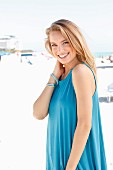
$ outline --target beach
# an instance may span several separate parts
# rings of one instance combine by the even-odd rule
[[[36,58],[35,57],[31,65],[28,61],[23,62],[15,61],[14,60],[10,61],[8,60],[0,63],[0,169],[3,170],[45,170],[45,159],[46,141],[47,119],[46,117],[43,121],[37,120],[33,117],[33,111],[32,107],[34,102],[40,94],[43,89],[47,83],[49,77],[54,67],[55,62],[53,59],[47,60],[49,59],[43,57],[41,58]],[[106,67],[106,63],[103,65],[97,62],[98,67],[97,71],[98,77],[98,89],[100,105],[102,123],[104,140],[107,162],[108,166],[108,170],[113,170],[113,137],[112,133],[113,127],[113,100],[112,96],[110,102],[107,101],[108,92],[107,91],[107,86],[113,82],[113,68],[111,63],[111,67]]]

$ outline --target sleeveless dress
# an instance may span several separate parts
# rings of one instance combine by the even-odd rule
[[[70,71],[66,78],[64,80],[60,80],[58,86],[56,86],[52,95],[49,107],[48,125],[47,130],[46,152],[46,170],[65,170],[69,156],[71,151],[73,139],[77,124],[77,107],[76,94],[72,81],[72,71],[74,68],[70,70]],[[101,122],[99,103],[98,96],[97,85],[96,85],[96,89],[93,96],[92,97],[92,125],[90,133],[85,147],[79,162],[77,166],[76,170],[107,170],[107,167],[105,153],[103,138]],[[94,76],[95,82],[96,83],[96,79],[94,74],[91,68],[85,63],[82,64],[85,64],[91,70]]]

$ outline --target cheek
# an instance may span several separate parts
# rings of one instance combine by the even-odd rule
[[[71,53],[73,56],[76,56],[76,51],[74,50],[72,50]]]
[[[57,56],[57,50],[56,49],[52,49],[52,52],[54,56]]]

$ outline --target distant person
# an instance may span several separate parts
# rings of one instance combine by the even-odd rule
[[[109,58],[110,62],[113,63],[113,56],[110,55]]]
[[[99,104],[97,87],[96,74],[96,68],[94,59],[92,55],[78,26],[68,20],[63,19],[56,21],[46,30],[47,38],[45,45],[47,50],[56,60],[56,64],[46,86],[38,98],[33,105],[33,113],[36,118],[40,120],[44,119],[48,115],[47,139],[46,154],[46,170],[107,170],[106,160],[103,137]],[[43,76],[43,73],[40,74]]]

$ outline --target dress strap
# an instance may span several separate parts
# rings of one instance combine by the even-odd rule
[[[94,77],[95,83],[96,87],[97,85],[96,77],[94,72],[91,68],[87,63],[83,62],[83,64],[85,64],[92,72]]]
[[[72,70],[77,66],[75,66],[70,70]]]

